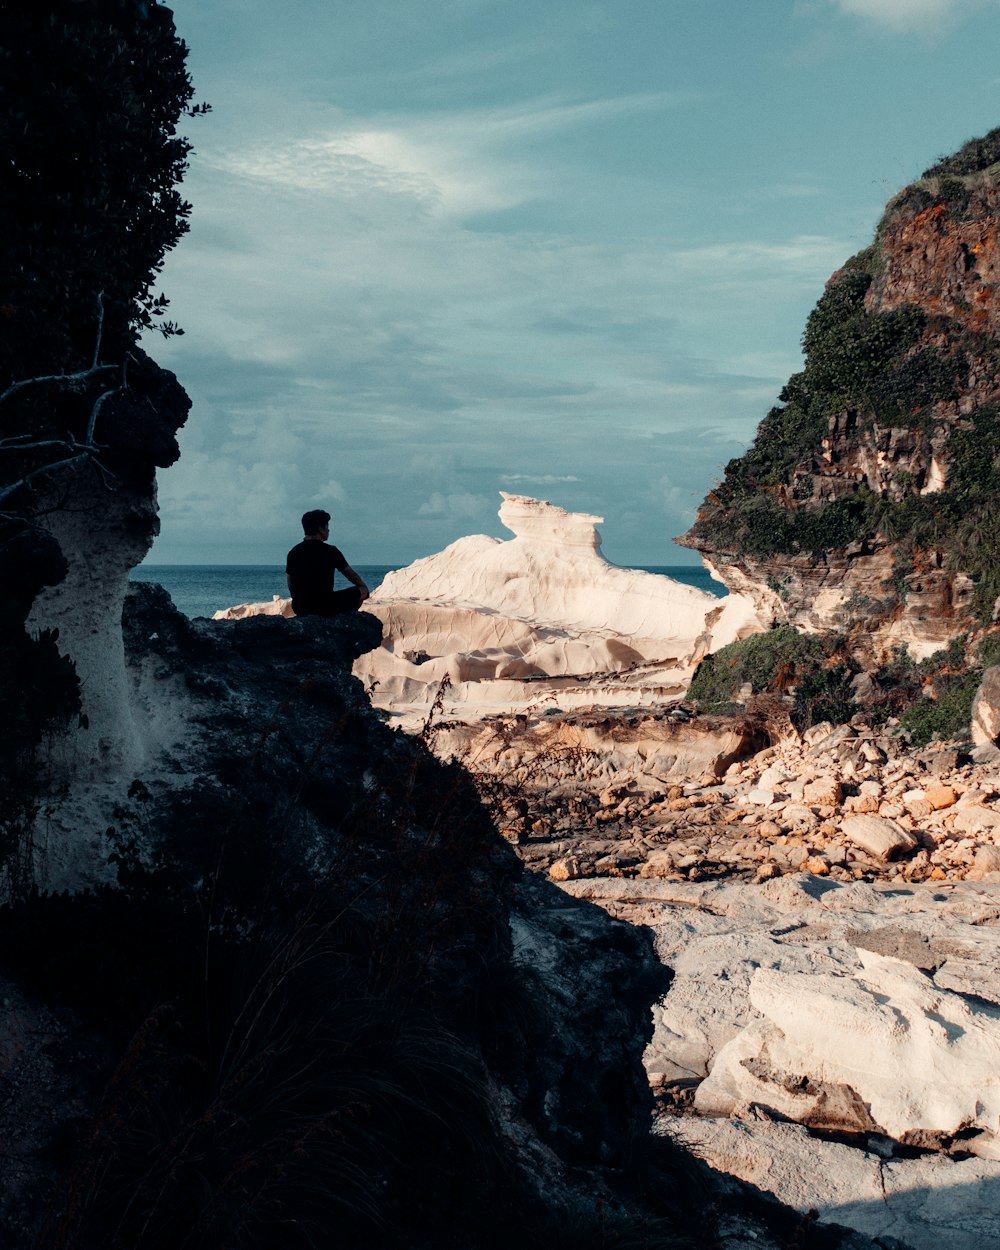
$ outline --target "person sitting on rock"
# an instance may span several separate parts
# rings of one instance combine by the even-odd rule
[[[339,548],[328,543],[330,514],[323,510],[312,510],[302,516],[304,539],[289,551],[286,560],[286,577],[292,600],[292,610],[296,616],[311,615],[330,616],[358,610],[370,596],[370,591],[362,578],[347,562]],[[335,570],[353,583],[353,587],[337,591],[333,590]]]

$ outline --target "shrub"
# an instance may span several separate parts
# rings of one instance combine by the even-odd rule
[[[842,650],[842,640],[834,636],[802,635],[788,624],[727,646],[702,661],[689,687],[688,696],[708,711],[721,712],[730,708],[736,695],[747,684],[755,696],[768,691],[792,694],[793,700],[793,720],[800,729],[827,719],[836,722],[847,720],[859,709],[850,696],[849,687],[854,671],[846,660],[836,659]]]
[[[938,161],[923,173],[923,178],[951,176],[964,176],[984,170],[1000,161],[1000,127],[992,130],[982,137],[969,140],[955,153]]]
[[[982,669],[973,669],[963,674],[947,674],[940,677],[933,684],[933,697],[920,698],[900,715],[900,723],[910,732],[914,745],[925,745],[933,739],[950,740],[968,738],[972,703],[982,678]]]
[[[780,395],[782,403],[768,411],[748,452],[727,464],[723,482],[712,492],[693,528],[692,535],[716,548],[755,555],[836,550],[873,535],[884,509],[866,485],[818,507],[810,507],[815,456],[835,414],[844,414],[858,430],[875,421],[913,424],[939,400],[955,397],[968,374],[968,360],[958,345],[949,353],[921,342],[927,316],[914,305],[876,314],[866,310],[864,302],[878,260],[872,249],[855,257],[828,286],[809,317],[803,337],[805,368],[790,378]],[[792,511],[780,502],[775,488],[790,484],[793,496],[805,500],[805,506]]]

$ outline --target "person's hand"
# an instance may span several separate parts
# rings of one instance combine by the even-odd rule
[[[360,597],[360,602],[363,603],[370,598],[370,592],[367,587],[359,587]]]

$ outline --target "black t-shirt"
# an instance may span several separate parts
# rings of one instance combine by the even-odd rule
[[[343,572],[348,566],[343,554],[336,546],[314,539],[302,541],[289,551],[286,560],[286,571],[293,600],[309,601],[315,597],[328,596],[333,589],[335,570]]]

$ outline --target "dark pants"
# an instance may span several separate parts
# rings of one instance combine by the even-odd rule
[[[357,611],[361,605],[361,591],[353,586],[347,589],[333,591],[292,600],[292,609],[296,616],[315,615],[327,617]]]

